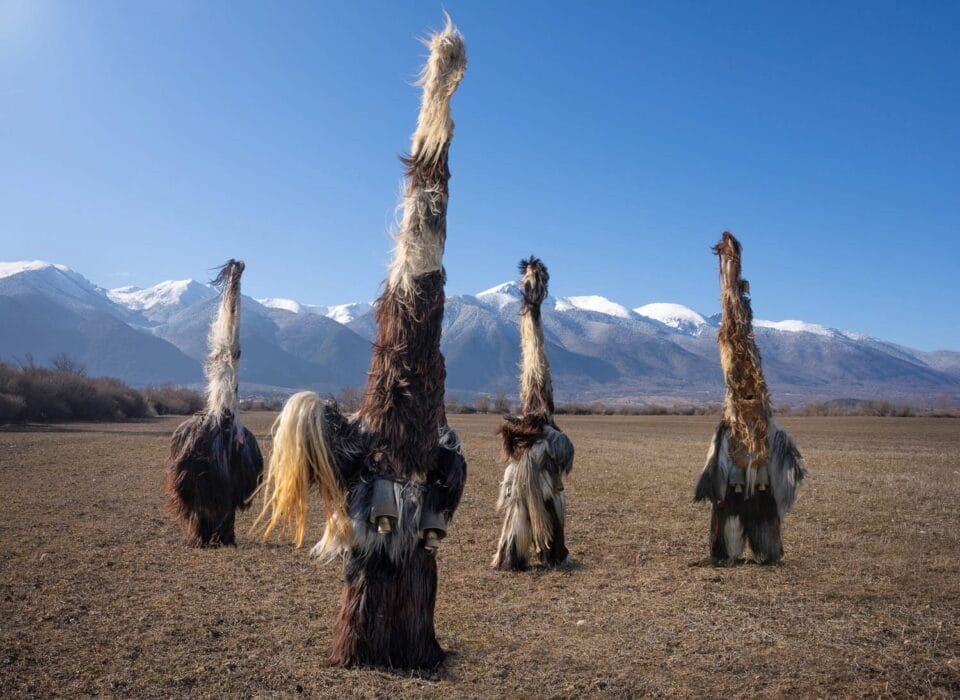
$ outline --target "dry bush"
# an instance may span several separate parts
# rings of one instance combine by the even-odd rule
[[[205,405],[205,400],[202,394],[194,390],[169,384],[158,386],[148,386],[144,391],[144,396],[151,409],[158,415],[190,415],[203,409]]]
[[[30,362],[19,368],[5,363],[0,363],[0,422],[68,420],[112,420],[147,417],[150,411],[142,394],[119,380],[110,378],[88,378],[82,366],[65,358],[57,358],[60,369],[39,367]]]
[[[0,393],[0,424],[20,421],[25,412],[26,408],[26,402],[21,396],[5,393]]]
[[[250,397],[239,400],[239,406],[241,411],[280,411],[283,407],[284,403],[284,399],[277,397]]]
[[[777,413],[783,415],[793,415],[817,417],[855,416],[864,417],[913,417],[919,414],[928,415],[929,413],[904,404],[895,404],[889,401],[845,398],[826,401],[812,401],[799,408],[795,408],[785,405],[778,408]]]

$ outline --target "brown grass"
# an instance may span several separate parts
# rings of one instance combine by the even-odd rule
[[[497,416],[454,416],[454,423],[463,433],[470,471],[464,502],[441,547],[437,634],[452,654],[443,670],[428,674],[330,669],[324,661],[339,600],[338,566],[322,566],[285,544],[260,545],[248,532],[251,512],[238,518],[238,549],[189,550],[162,511],[162,463],[176,418],[131,424],[14,428],[0,431],[0,696],[104,694],[127,696],[313,695],[318,696],[517,696],[948,695],[960,694],[960,454],[960,420],[789,417],[783,421],[813,469],[785,531],[786,559],[782,567],[717,569],[699,565],[706,554],[707,510],[690,502],[715,419],[696,417],[566,417],[560,422],[577,446],[577,462],[568,481],[568,543],[580,566],[569,572],[496,573],[487,568],[499,534],[494,509],[499,474]],[[267,432],[273,414],[244,416],[268,452]],[[322,513],[312,508],[310,538],[319,539]]]

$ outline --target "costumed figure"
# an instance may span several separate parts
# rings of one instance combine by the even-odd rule
[[[263,460],[256,438],[240,421],[238,406],[240,280],[245,267],[243,261],[231,260],[222,267],[213,283],[220,291],[219,308],[209,334],[209,353],[205,368],[207,383],[206,407],[203,411],[180,424],[172,436],[165,483],[169,508],[184,525],[189,544],[193,546],[235,545],[234,527],[236,510],[248,508],[248,500],[258,486],[263,468]]]
[[[448,154],[454,128],[449,103],[467,68],[464,40],[448,19],[446,27],[426,40],[431,53],[421,76],[422,103],[410,155],[404,159],[407,180],[395,253],[383,292],[376,305],[377,331],[365,394],[358,413],[345,416],[335,404],[307,391],[290,397],[273,428],[273,450],[263,485],[265,537],[275,528],[290,531],[299,546],[304,536],[310,486],[317,488],[326,512],[325,533],[312,552],[325,559],[342,556],[344,580],[340,612],[335,623],[331,662],[344,666],[365,664],[406,668],[434,667],[444,659],[434,632],[434,611],[437,588],[437,549],[462,495],[467,470],[457,434],[448,426],[444,407],[445,365],[440,349],[445,277],[442,260],[445,245],[449,171]]]
[[[720,261],[722,321],[717,335],[726,390],[723,416],[709,449],[706,464],[696,487],[695,501],[709,500],[713,504],[710,531],[711,559],[715,564],[732,565],[740,558],[746,538],[756,561],[765,564],[775,564],[783,557],[782,529],[785,516],[794,503],[798,486],[806,472],[800,453],[788,435],[773,419],[769,395],[754,335],[748,282],[741,278],[741,245],[731,233],[724,232],[722,240],[713,248]]]
[[[522,299],[520,311],[521,363],[521,415],[506,415],[500,431],[503,443],[503,456],[506,463],[497,508],[504,518],[498,548],[492,563],[494,568],[507,571],[526,570],[530,556],[536,555],[542,564],[549,566],[567,565],[572,562],[564,540],[565,502],[563,479],[572,469],[574,456],[573,444],[555,423],[553,393],[549,362],[547,358],[541,315],[541,304],[546,296],[549,277],[546,267],[539,259],[532,257],[520,263]]]

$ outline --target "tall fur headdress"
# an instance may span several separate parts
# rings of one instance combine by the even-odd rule
[[[730,232],[724,232],[721,240],[713,249],[720,261],[720,275],[722,319],[718,334],[718,341],[726,390],[724,416],[729,425],[734,439],[743,448],[759,456],[766,456],[768,449],[768,433],[771,414],[769,391],[762,370],[760,353],[757,347],[752,324],[753,320],[749,283],[741,277],[741,244]]]

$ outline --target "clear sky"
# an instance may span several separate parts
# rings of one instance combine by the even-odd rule
[[[167,278],[203,277],[228,256],[246,259],[245,292],[255,297],[282,296],[309,303],[337,303],[375,298],[387,264],[404,152],[417,115],[418,93],[410,87],[426,52],[415,38],[440,25],[446,8],[467,38],[470,67],[453,104],[455,121],[447,255],[448,293],[476,292],[514,276],[518,258],[534,252],[549,264],[554,295],[601,294],[631,307],[658,300],[682,303],[708,314],[718,310],[716,263],[709,249],[726,227],[741,237],[758,318],[807,320],[928,349],[960,348],[960,2],[767,2],[284,2],[0,0],[0,260],[40,258],[69,265],[102,286],[150,285]]]

